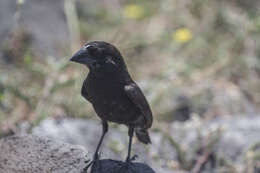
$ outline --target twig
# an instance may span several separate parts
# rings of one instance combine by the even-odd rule
[[[221,129],[217,129],[216,134],[213,133],[215,132],[209,134],[208,136],[204,141],[204,145],[202,147],[202,155],[199,156],[198,160],[197,160],[195,165],[191,171],[191,173],[199,173],[207,162],[210,161],[210,156],[214,155],[213,154],[213,150],[215,146],[219,140],[221,136]]]
[[[212,153],[212,149],[209,149],[205,150],[201,156],[200,155],[196,163],[191,172],[192,173],[199,173],[204,165],[209,161],[209,158]]]
[[[177,154],[177,158],[180,164],[183,169],[188,169],[189,165],[186,157],[186,153],[182,148],[180,144],[171,137],[168,133],[164,132],[163,131],[164,135],[164,136],[176,150]]]

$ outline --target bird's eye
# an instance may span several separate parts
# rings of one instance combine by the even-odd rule
[[[85,48],[86,49],[88,50],[89,54],[95,54],[93,53],[97,52],[98,48],[95,47],[90,45],[86,45]]]

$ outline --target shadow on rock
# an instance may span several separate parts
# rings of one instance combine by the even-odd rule
[[[125,162],[108,159],[104,159],[102,160],[96,161],[92,166],[91,171],[89,172],[94,173],[155,173],[152,168],[151,168],[147,165],[143,163],[131,162],[127,167]]]

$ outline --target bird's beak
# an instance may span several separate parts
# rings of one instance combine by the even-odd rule
[[[79,51],[74,54],[70,60],[71,61],[78,63],[83,64],[90,66],[91,65],[95,62],[96,62],[94,58],[90,56],[87,50],[83,48],[82,47]]]

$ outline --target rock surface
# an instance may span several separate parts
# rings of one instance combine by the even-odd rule
[[[183,146],[189,152],[191,152],[192,148],[188,146],[194,146],[201,143],[201,138],[206,137],[219,131],[220,137],[216,145],[214,150],[220,155],[225,158],[237,164],[241,164],[244,159],[246,153],[249,148],[260,141],[260,116],[241,116],[237,115],[239,116],[225,117],[218,118],[203,122],[199,119],[194,119],[185,123],[176,123],[172,124],[171,129],[171,136]]]
[[[48,137],[54,139],[62,141],[67,143],[79,145],[83,146],[90,151],[94,152],[102,133],[102,125],[97,121],[92,120],[74,119],[61,119],[57,120],[51,119],[45,119],[39,126],[33,129],[33,134],[40,136]],[[106,157],[107,158],[118,160],[122,160],[123,158],[119,153],[125,149],[122,143],[126,146],[128,141],[127,133],[122,133],[121,129],[115,129],[109,126],[109,131],[106,135],[104,139],[103,146],[101,149],[102,158]],[[113,144],[116,148],[110,148]]]
[[[53,139],[57,139],[67,143],[81,145],[88,149],[89,152],[94,152],[97,145],[102,132],[102,127],[100,122],[94,120],[78,119],[61,119],[57,120],[53,119],[45,119],[38,126],[33,129],[33,134],[41,136],[49,137]],[[122,125],[115,128],[110,124],[109,130],[104,139],[101,149],[101,159],[105,159],[124,160],[127,154],[128,140],[127,128]],[[157,143],[163,138],[161,134],[154,133],[151,137],[152,137],[153,144],[148,146],[149,145],[144,145],[139,142],[134,142],[132,146],[132,155],[136,154],[139,156],[136,161],[144,163],[148,163],[156,172],[164,173],[173,172],[168,167],[167,169],[165,158],[160,156],[158,159],[163,162],[162,163],[155,161],[152,157],[157,157],[161,154],[159,150],[161,150],[161,143]],[[168,145],[164,147],[169,152],[166,152],[170,154],[174,154],[174,150]]]
[[[64,143],[53,140],[47,138],[30,135],[17,135],[8,137],[0,140],[0,173],[85,173],[87,172],[86,168],[90,160],[87,156],[87,151],[83,148],[79,146]],[[113,173],[121,168],[122,168],[122,171],[118,171],[118,173],[124,172],[125,173],[155,173],[148,165],[141,163],[134,162],[126,167],[124,162],[108,159],[104,160],[100,160],[92,165],[91,173]]]
[[[16,0],[2,0],[0,3],[0,37],[1,35],[0,47],[2,47],[6,40],[10,39],[11,32],[15,29],[25,29],[32,37],[32,47],[33,51],[37,52],[37,56],[53,56],[55,57],[64,56],[63,50],[69,47],[69,35],[66,17],[64,13],[64,0],[26,0],[19,7]],[[20,17],[17,22],[18,12]],[[1,53],[3,51],[0,51],[0,57],[2,56]],[[20,9],[19,13],[17,10]]]
[[[209,136],[213,136],[219,133],[219,138],[214,146],[214,154],[226,160],[236,167],[243,169],[245,169],[238,165],[245,165],[245,160],[249,149],[260,141],[260,117],[255,115],[255,116],[238,115],[236,116],[229,116],[216,118],[209,121],[206,121],[196,116],[185,122],[173,122],[170,126],[168,135],[179,145],[186,154],[186,158],[193,168],[193,160],[199,157],[196,153],[201,146],[204,140],[206,142]],[[70,119],[55,120],[53,119],[46,119],[37,127],[33,129],[33,133],[39,135],[46,136],[64,141],[70,143],[83,145],[90,151],[94,151],[100,137],[102,128],[100,124],[94,120]],[[174,171],[190,172],[188,170],[182,169],[182,165],[180,165],[178,152],[176,146],[169,141],[161,131],[151,131],[151,135],[152,144],[148,146],[135,142],[133,146],[132,154],[138,154],[139,156],[137,160],[149,164],[155,172],[166,173]],[[128,141],[127,134],[127,129],[123,126],[117,126],[116,128],[110,126],[109,131],[105,139],[102,147],[101,158],[106,158],[118,160],[123,160],[126,154]],[[207,172],[212,172],[214,168],[209,168]]]
[[[82,147],[59,142],[46,138],[29,135],[23,135],[19,136],[11,136],[0,140],[0,172],[3,173],[81,173],[86,166],[89,160],[87,156],[87,151]]]

